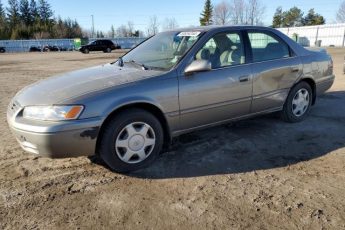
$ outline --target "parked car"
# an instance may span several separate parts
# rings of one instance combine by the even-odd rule
[[[305,119],[317,96],[331,87],[334,80],[332,59],[327,53],[307,50],[282,33],[271,28],[248,26],[239,27],[204,27],[178,30],[160,33],[147,40],[127,53],[116,62],[60,75],[28,86],[15,95],[8,108],[7,119],[10,127],[22,148],[28,152],[51,157],[68,157],[98,154],[110,168],[119,172],[133,171],[146,166],[153,161],[172,138],[191,131],[236,120],[273,112],[280,112],[282,119],[288,122],[298,122]]]
[[[29,51],[30,52],[41,52],[41,48],[38,46],[30,46]]]
[[[51,51],[55,52],[60,51],[60,47],[53,45],[55,46],[47,45],[43,47],[43,52],[51,52]]]
[[[104,40],[97,40],[89,43],[89,44],[81,46],[79,50],[81,52],[86,54],[90,52],[91,51],[102,51],[106,53],[110,53],[113,50],[117,49],[121,49],[122,48],[118,45],[116,45],[110,40],[102,39]]]
[[[6,51],[5,47],[0,47],[0,53],[5,53]]]

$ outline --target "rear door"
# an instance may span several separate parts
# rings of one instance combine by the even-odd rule
[[[254,113],[272,110],[277,110],[283,107],[286,98],[291,87],[300,75],[302,70],[302,65],[299,57],[297,57],[286,43],[277,35],[270,31],[263,30],[257,29],[259,30],[247,30],[248,34],[252,59],[253,81],[253,98],[251,112]]]
[[[98,51],[102,51],[103,49],[103,41],[100,40],[98,41],[97,42],[96,50]]]

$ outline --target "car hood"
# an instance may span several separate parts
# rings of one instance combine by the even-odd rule
[[[133,82],[150,77],[159,75],[162,71],[144,70],[133,67],[120,67],[115,64],[107,64],[104,65],[88,68],[67,73],[39,81],[26,87],[17,93],[15,99],[21,106],[36,105],[48,105],[62,103],[68,99],[70,99],[93,92],[112,87]]]

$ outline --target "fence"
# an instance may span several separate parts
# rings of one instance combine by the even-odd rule
[[[0,40],[0,46],[5,47],[6,52],[29,52],[30,48],[36,51],[41,50],[45,46],[55,46],[62,50],[75,50],[74,39],[39,39],[35,40]],[[145,38],[110,38],[113,42],[120,45],[124,49],[130,49],[145,40]],[[90,43],[91,42],[98,39],[89,39]]]
[[[345,44],[345,23],[340,24],[331,24],[316,26],[293,27],[287,28],[279,28],[279,30],[290,37],[296,36],[299,43],[304,46],[323,46],[325,47],[330,46],[343,47]]]
[[[331,24],[316,26],[293,27],[287,28],[279,28],[280,31],[291,37],[296,37],[299,43],[304,46],[328,46],[345,47],[345,23],[341,24]],[[0,46],[4,46],[7,52],[26,52],[30,51],[30,48],[35,47],[39,50],[46,46],[55,46],[62,50],[75,50],[74,39],[40,39],[38,40],[0,40]],[[124,49],[130,49],[145,40],[145,38],[110,38],[113,42],[120,45]],[[97,39],[93,38],[88,40],[91,42]]]

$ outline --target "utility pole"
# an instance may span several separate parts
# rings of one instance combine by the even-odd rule
[[[91,15],[92,21],[91,35],[92,38],[94,38],[94,28],[95,30],[94,25],[94,15]]]

